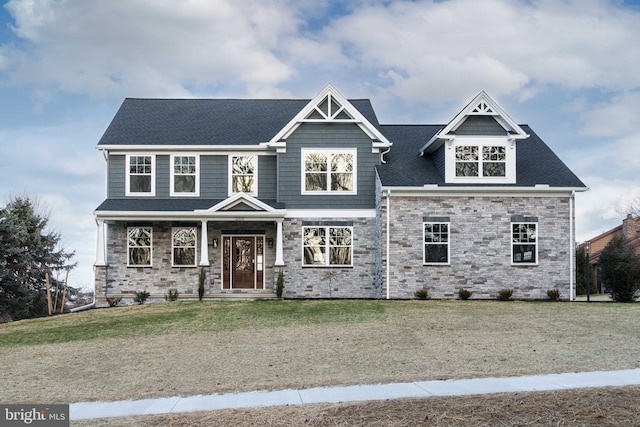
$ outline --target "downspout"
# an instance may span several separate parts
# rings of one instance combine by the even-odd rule
[[[387,201],[386,222],[386,299],[390,299],[390,196],[391,190],[388,188],[386,196]]]
[[[569,297],[570,301],[575,301],[575,291],[574,270],[575,256],[574,227],[575,223],[574,216],[574,211],[575,191],[572,191],[570,198],[570,248],[569,252],[570,256],[570,275],[569,279],[570,287],[570,293]]]
[[[73,313],[83,311],[94,308],[95,306],[95,288],[94,290],[93,297],[93,301],[90,303],[86,305],[78,307],[76,307],[72,309],[70,309],[70,313]]]

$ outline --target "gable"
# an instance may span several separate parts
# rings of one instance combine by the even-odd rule
[[[369,120],[331,84],[329,83],[303,108],[269,141],[268,145],[279,148],[286,149],[286,140],[302,123],[323,123],[327,124],[340,123],[355,123],[370,138],[374,149],[387,148],[391,146],[390,142],[379,129]]]
[[[452,133],[459,135],[497,136],[504,136],[508,132],[493,116],[484,116],[476,115],[474,116],[467,116]]]

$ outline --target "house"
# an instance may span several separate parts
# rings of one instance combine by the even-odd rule
[[[578,248],[582,248],[587,251],[589,259],[589,269],[590,276],[596,285],[599,294],[606,292],[601,281],[599,274],[598,264],[602,251],[613,238],[617,236],[624,237],[629,245],[631,246],[636,254],[640,257],[640,219],[629,214],[622,222],[622,224],[580,244]]]
[[[145,288],[153,298],[162,298],[171,289],[177,289],[182,299],[197,296],[200,270],[205,272],[205,298],[272,298],[278,273],[283,271],[285,298],[413,298],[416,290],[426,286],[433,298],[455,298],[462,287],[473,292],[473,298],[495,298],[501,289],[512,288],[516,299],[545,299],[547,289],[558,288],[564,300],[574,298],[574,194],[587,188],[528,126],[516,124],[491,97],[482,91],[446,125],[381,125],[369,99],[348,99],[329,83],[312,99],[125,99],[97,146],[106,159],[107,198],[94,212],[97,224],[97,256],[95,266],[96,304],[104,306],[107,296],[129,297]]]

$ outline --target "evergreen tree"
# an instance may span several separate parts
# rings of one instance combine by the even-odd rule
[[[589,265],[586,258],[586,249],[584,246],[577,249],[576,254],[576,295],[585,295],[587,292],[587,269]],[[590,293],[593,294],[597,293],[597,290],[595,280],[595,275],[591,271],[589,278],[591,285]]]
[[[46,230],[48,217],[38,212],[32,201],[25,197],[16,197],[0,210],[0,321],[16,320],[42,316],[48,314],[46,291],[46,274],[49,273],[52,297],[56,291],[62,292],[63,284],[56,280],[57,275],[74,267],[75,263],[70,262],[75,253],[59,248],[60,234]]]
[[[638,290],[640,290],[640,260],[622,236],[615,236],[607,245],[602,252],[599,260],[600,274],[603,284],[610,293],[611,298],[615,301],[620,302],[633,302],[638,296]]]

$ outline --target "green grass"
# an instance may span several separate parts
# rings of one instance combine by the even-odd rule
[[[81,313],[60,315],[48,318],[35,319],[0,325],[0,347],[9,347],[22,345],[55,344],[96,339],[119,338],[130,338],[154,335],[161,335],[183,331],[216,332],[252,328],[261,329],[296,324],[359,323],[384,313],[384,305],[378,301],[360,301],[340,300],[327,303],[319,303],[311,301],[266,301],[244,302],[174,302],[167,304],[154,304],[94,310]]]

